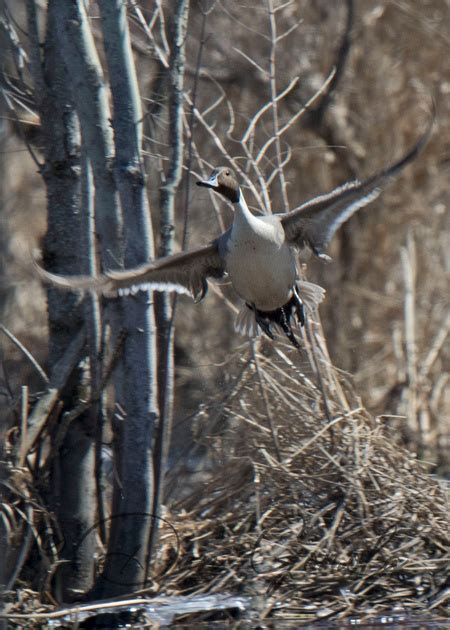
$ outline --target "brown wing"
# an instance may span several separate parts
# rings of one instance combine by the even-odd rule
[[[90,290],[109,296],[132,293],[142,288],[165,291],[174,291],[191,295],[197,301],[201,300],[207,292],[207,277],[221,278],[225,272],[223,263],[219,250],[219,238],[209,245],[188,252],[184,252],[156,260],[133,269],[121,271],[112,271],[98,277],[84,276],[61,276],[47,272],[36,263],[36,269],[43,281],[62,290],[77,291],[86,291]]]
[[[367,179],[362,181],[357,180],[347,183],[324,195],[315,198],[303,204],[291,212],[280,216],[280,220],[283,226],[288,242],[301,248],[307,245],[321,258],[328,259],[324,251],[338,228],[357,211],[377,198],[381,191],[403,168],[414,160],[429,138],[434,120],[434,115],[426,131],[413,147],[398,161]]]

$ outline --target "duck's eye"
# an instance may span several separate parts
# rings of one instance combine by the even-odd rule
[[[230,175],[230,170],[227,169],[225,172],[225,175],[228,176]]]

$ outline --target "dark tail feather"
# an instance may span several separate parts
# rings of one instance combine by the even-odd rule
[[[281,315],[280,319],[278,323],[281,328],[289,340],[296,348],[300,350],[300,346],[297,341],[291,327],[290,316],[288,320],[285,312],[284,307],[280,308]]]
[[[272,324],[277,325],[284,333],[294,347],[300,350],[301,348],[292,330],[293,317],[295,315],[301,326],[304,326],[305,320],[304,306],[295,288],[294,293],[291,299],[284,306],[272,311],[261,311],[253,307],[256,321],[263,331],[269,338],[273,339]],[[251,309],[251,306],[247,304]]]

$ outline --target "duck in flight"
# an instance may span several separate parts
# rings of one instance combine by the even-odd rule
[[[303,327],[306,313],[313,311],[323,299],[325,291],[319,286],[299,279],[296,261],[296,250],[309,247],[315,255],[324,260],[331,260],[324,251],[338,228],[357,211],[378,197],[382,188],[416,157],[428,140],[432,125],[432,120],[426,132],[406,154],[394,163],[363,181],[356,180],[348,182],[330,192],[307,201],[292,211],[281,214],[256,216],[249,210],[235,173],[230,167],[215,168],[208,179],[196,184],[208,188],[224,197],[234,205],[234,219],[230,228],[206,246],[158,259],[129,270],[111,271],[99,276],[61,276],[49,273],[38,266],[38,272],[45,282],[59,288],[74,291],[94,291],[109,296],[128,294],[146,288],[161,291],[174,291],[191,295],[195,301],[200,301],[206,295],[209,279],[228,278],[243,303],[236,320],[236,329],[240,332],[252,336],[262,332],[273,339],[273,327],[282,331],[295,347],[300,348],[291,326],[297,321]]]

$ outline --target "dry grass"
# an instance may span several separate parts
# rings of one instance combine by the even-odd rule
[[[309,129],[301,117],[284,138],[293,155],[283,172],[292,206],[356,175],[370,174],[393,159],[414,142],[424,122],[431,95],[436,99],[438,114],[435,134],[426,150],[397,183],[383,193],[381,201],[357,216],[337,234],[330,248],[333,266],[310,261],[307,278],[326,287],[328,297],[321,310],[333,363],[352,373],[365,405],[374,413],[410,417],[409,423],[391,421],[393,434],[400,434],[404,444],[437,464],[442,475],[449,471],[450,402],[448,333],[449,211],[448,165],[450,129],[449,75],[442,62],[449,54],[448,22],[450,9],[440,0],[430,0],[425,7],[420,0],[382,1],[375,8],[370,0],[357,1],[350,54],[325,120],[325,129]],[[46,319],[44,294],[30,271],[29,248],[36,246],[45,229],[45,187],[23,143],[23,136],[39,147],[38,119],[28,116],[28,125],[21,127],[9,120],[10,135],[2,136],[3,174],[2,230],[5,234],[0,266],[1,320],[44,363],[45,359]],[[197,96],[198,110],[205,113],[220,97],[221,101],[205,118],[227,150],[247,172],[250,167],[239,139],[254,116],[268,101],[268,85],[240,51],[266,68],[269,47],[267,13],[254,1],[255,12],[217,6],[208,18],[207,29],[211,34],[203,52],[203,68]],[[335,6],[323,0],[298,2],[278,14],[280,33],[301,19],[298,29],[281,42],[278,52],[279,92],[300,76],[298,86],[279,104],[281,121],[287,121],[320,88],[335,60],[337,43],[345,27],[345,2]],[[221,368],[198,369],[212,355],[216,363],[226,360],[232,341],[232,319],[222,300],[210,297],[204,304],[186,310],[178,320],[177,348],[180,368],[178,420],[195,410],[205,394],[212,395],[220,386]],[[157,61],[149,53],[147,35],[133,22],[133,33],[144,101],[149,108],[150,131],[147,144],[150,200],[154,209],[158,207],[161,165],[165,164],[167,122],[164,101],[156,114],[152,113],[156,98],[165,99],[157,90]],[[228,223],[231,215],[191,188],[189,246],[203,244],[219,233],[219,223]],[[194,173],[225,160],[209,132],[197,121],[194,137],[200,154],[190,167]],[[188,41],[186,91],[192,95],[202,19],[197,3],[193,3]],[[27,365],[11,343],[2,344],[9,377],[16,389],[28,381]],[[413,303],[405,304],[405,270],[401,253],[411,233],[414,241],[416,268]],[[255,131],[255,152],[273,132],[269,119]],[[406,353],[408,321],[413,314],[415,327],[414,352]],[[275,181],[268,191],[274,210],[283,208],[279,187]],[[177,200],[180,225],[184,209],[184,189]],[[16,19],[22,18],[23,3],[11,3]],[[269,158],[261,168],[269,175],[274,164]],[[249,181],[259,190],[258,178],[250,171]],[[418,376],[414,384],[407,380],[414,369]],[[142,9],[151,12],[151,3],[141,2]]]
[[[182,537],[183,552],[168,585],[173,593],[240,592],[254,596],[254,604],[262,618],[285,619],[310,615],[314,618],[355,615],[362,616],[400,612],[409,614],[433,610],[444,615],[449,593],[444,591],[449,559],[448,534],[448,506],[444,488],[427,474],[427,466],[386,437],[382,421],[370,418],[345,380],[330,367],[322,351],[324,341],[316,334],[315,346],[328,405],[326,412],[313,364],[280,347],[259,355],[259,370],[253,361],[222,399],[204,408],[198,421],[200,437],[214,462],[214,473],[208,484],[197,487],[175,507],[172,518]],[[261,378],[267,395],[265,402],[257,395]],[[274,442],[268,416],[272,417],[278,449]],[[236,363],[245,365],[246,357]]]
[[[259,348],[246,343],[224,366],[229,377],[223,393],[203,405],[194,420],[198,446],[206,450],[210,473],[203,464],[200,483],[192,482],[190,492],[171,502],[170,523],[177,531],[180,546],[175,545],[173,529],[161,531],[161,576],[140,596],[153,598],[156,593],[179,596],[234,593],[250,598],[253,616],[282,622],[354,616],[362,618],[386,614],[416,615],[421,614],[445,615],[449,594],[445,587],[449,562],[448,529],[448,505],[444,486],[429,476],[427,466],[387,437],[383,420],[370,418],[346,378],[330,365],[318,318],[303,335],[305,350],[299,354],[279,339],[275,346],[264,342]],[[9,565],[16,567],[9,589],[20,575],[20,599],[6,595],[8,615],[40,611],[39,623],[49,615],[63,617],[52,596],[51,577],[58,566],[58,529],[39,498],[39,475],[45,474],[45,466],[33,469],[29,464],[37,458],[30,455],[24,468],[13,464],[25,447],[18,432],[9,434],[9,466],[6,471],[4,515],[9,527],[11,547],[17,550]],[[173,471],[172,488],[175,495],[181,474],[180,469]],[[45,450],[45,430],[35,451]],[[27,558],[33,549],[33,577]],[[101,609],[100,603],[91,602],[91,613]],[[196,623],[205,618],[205,613],[197,613]]]

